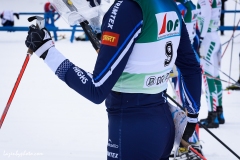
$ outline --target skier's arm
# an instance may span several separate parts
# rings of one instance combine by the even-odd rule
[[[207,33],[211,18],[211,5],[209,1],[210,0],[198,0],[198,3],[200,7],[200,11],[198,19],[198,23],[200,23],[201,28],[199,28],[200,32],[200,38],[204,38],[206,34]]]
[[[198,114],[200,107],[201,87],[201,70],[200,65],[193,50],[189,39],[187,30],[185,24],[183,23],[180,42],[178,49],[178,53],[177,58],[175,63],[177,67],[182,75],[182,84],[184,93],[184,107],[187,108],[188,114]],[[196,121],[197,119],[193,120]]]
[[[117,5],[113,4],[113,5],[105,15],[103,20],[102,29],[102,38],[101,42],[102,44],[99,51],[93,74],[89,73],[73,64],[67,59],[54,47],[50,48],[45,59],[45,63],[51,68],[53,72],[71,88],[86,98],[95,103],[101,103],[108,95],[122,73],[125,67],[129,57],[132,51],[135,40],[141,30],[142,22],[142,12],[140,8],[136,2],[130,1],[116,1]],[[31,40],[29,37],[27,40],[31,45]],[[116,15],[116,9],[118,10]]]
[[[183,135],[183,139],[186,141],[191,137],[195,129],[196,124],[198,121],[198,115],[200,107],[201,91],[202,78],[201,77],[201,70],[200,65],[192,48],[188,34],[185,24],[183,23],[182,27],[180,43],[177,52],[178,53],[177,58],[175,63],[179,70],[178,72],[180,72],[182,76],[181,75],[182,80],[180,85],[182,85],[183,90],[184,94],[183,99],[183,107],[187,109],[187,113],[188,121],[186,128]]]
[[[57,17],[53,20],[56,21],[60,18],[60,14],[58,13],[57,12]]]
[[[17,18],[18,20],[19,18],[19,13],[13,13],[13,16],[14,14]]]

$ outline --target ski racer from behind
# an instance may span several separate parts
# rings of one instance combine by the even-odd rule
[[[49,34],[45,29],[40,30],[31,25],[25,42],[26,46],[33,50],[37,56],[39,56],[61,80],[78,93],[94,103],[99,104],[105,100],[108,116],[108,139],[107,160],[120,159],[125,160],[130,159],[145,160],[143,159],[156,160],[168,160],[174,141],[174,123],[169,108],[166,93],[169,76],[171,70],[174,64],[178,67],[182,74],[184,81],[184,89],[186,93],[186,98],[184,106],[187,108],[188,116],[188,123],[184,133],[184,137],[189,138],[192,134],[197,122],[198,112],[200,107],[201,85],[201,69],[192,49],[187,30],[177,6],[174,1],[158,0],[116,0],[106,13],[102,22],[102,34],[101,45],[95,65],[93,73],[88,72],[74,64],[68,59],[55,47]],[[84,52],[81,57],[84,59]]]

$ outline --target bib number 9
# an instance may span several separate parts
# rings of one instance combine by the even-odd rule
[[[173,49],[172,42],[170,41],[166,43],[165,48],[165,55],[167,56],[167,60],[166,58],[164,64],[165,67],[169,65],[171,62],[173,55]]]

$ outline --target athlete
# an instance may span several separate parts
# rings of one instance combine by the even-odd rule
[[[56,19],[55,16],[56,11],[55,9],[51,4],[50,2],[46,2],[44,6],[44,12],[45,12],[44,16],[46,28],[48,25],[54,25],[54,22],[60,18],[60,16],[57,12],[56,16],[57,15]]]
[[[19,13],[14,12],[11,10],[7,10],[3,11],[0,15],[1,20],[2,18],[2,22],[1,22],[3,26],[14,26],[14,17],[15,15],[18,20],[19,18]]]
[[[186,27],[182,20],[181,15],[174,1],[156,0],[119,0],[114,2],[104,16],[102,26],[102,35],[101,44],[94,70],[92,74],[75,65],[56,49],[48,32],[44,29],[40,30],[31,25],[25,42],[26,46],[33,50],[51,69],[55,74],[71,88],[86,98],[94,103],[99,104],[105,100],[109,120],[108,129],[108,137],[107,160],[117,159],[126,160],[130,159],[139,160],[167,160],[173,147],[174,137],[174,123],[169,108],[166,95],[167,83],[169,78],[169,74],[174,64],[180,69],[184,80],[184,88],[186,92],[186,106],[188,114],[188,122],[187,126],[194,126],[185,128],[184,135],[188,139],[192,134],[197,121],[198,113],[200,107],[201,85],[201,69],[192,49]]]
[[[225,120],[223,115],[222,100],[222,85],[220,81],[213,78],[219,78],[219,70],[221,63],[221,45],[220,38],[218,34],[219,26],[221,11],[221,0],[198,0],[198,10],[199,8],[198,24],[200,32],[200,39],[201,43],[199,51],[202,57],[201,62],[203,66],[203,70],[204,74],[203,75],[205,86],[207,105],[208,103],[208,115],[206,119],[199,120],[202,124],[209,128],[218,128],[220,124],[224,124]]]

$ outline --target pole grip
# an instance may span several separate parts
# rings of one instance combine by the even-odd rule
[[[28,47],[27,53],[31,55],[33,54],[33,51],[29,48]],[[40,28],[37,22],[36,23],[36,28],[40,29]]]
[[[32,55],[33,53],[33,51],[29,48],[28,47],[27,53]]]

